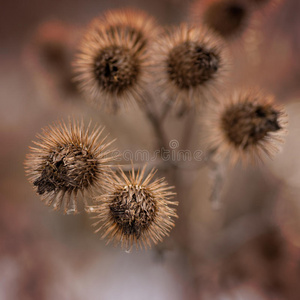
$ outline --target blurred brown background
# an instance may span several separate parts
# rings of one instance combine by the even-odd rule
[[[0,157],[0,299],[73,299],[244,299],[300,299],[300,206],[299,202],[300,172],[299,145],[300,81],[300,1],[287,0],[270,12],[256,12],[253,30],[239,42],[231,46],[234,56],[233,86],[244,84],[258,85],[275,94],[278,102],[286,105],[289,116],[289,134],[281,154],[261,168],[235,169],[227,174],[222,196],[223,208],[218,211],[213,211],[209,202],[209,175],[207,169],[182,171],[178,188],[179,218],[169,238],[152,250],[127,253],[102,241],[92,232],[91,221],[85,214],[71,216],[53,212],[42,204],[25,178],[23,163],[29,145],[41,128],[58,119],[72,115],[94,120],[106,126],[120,150],[155,149],[155,138],[150,126],[137,108],[118,115],[110,115],[94,110],[83,101],[72,82],[71,62],[82,30],[89,21],[107,9],[126,7],[140,8],[152,15],[163,25],[176,24],[188,18],[188,2],[179,0],[123,1],[64,0],[60,1],[14,1],[1,2],[0,33],[0,136],[1,140]],[[171,115],[166,126],[170,139],[179,139],[183,120]],[[193,149],[201,149],[197,137],[198,130],[194,130]]]

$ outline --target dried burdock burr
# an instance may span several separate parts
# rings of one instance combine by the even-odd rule
[[[116,110],[121,106],[128,105],[128,103],[141,100],[145,92],[149,73],[149,59],[148,48],[158,31],[157,27],[154,20],[143,12],[126,10],[122,11],[108,11],[101,17],[93,21],[87,30],[85,35],[79,48],[79,53],[74,64],[77,80],[81,89],[90,101],[100,107],[104,107],[109,110]]]
[[[113,151],[108,149],[112,142],[106,142],[106,137],[100,138],[104,128],[99,127],[95,127],[90,131],[91,122],[85,129],[83,122],[78,122],[69,120],[68,124],[62,121],[48,127],[44,128],[42,134],[37,135],[38,141],[33,142],[37,147],[30,147],[30,153],[26,156],[25,165],[26,173],[36,192],[47,206],[53,205],[55,210],[59,210],[64,202],[64,213],[70,212],[77,213],[77,197],[79,193],[83,199],[85,207],[87,204],[86,196],[93,196],[94,192],[99,186],[109,171],[109,164],[117,158],[113,155]]]
[[[206,118],[206,133],[207,143],[211,152],[215,154],[218,159],[227,159],[232,163],[236,163],[239,159],[244,163],[260,161],[266,156],[272,157],[279,149],[280,144],[284,142],[282,138],[286,133],[287,116],[284,110],[281,106],[274,104],[273,97],[255,89],[248,89],[234,92],[231,96],[222,100],[220,104],[210,108]]]
[[[160,86],[163,97],[169,101],[184,103],[189,106],[201,103],[208,99],[217,91],[221,88],[228,70],[229,60],[225,44],[215,35],[205,27],[191,27],[183,23],[180,27],[168,30],[157,42],[153,48],[153,57],[155,72],[155,77],[159,86]]]
[[[206,0],[202,1],[195,1],[191,6],[191,12],[192,18],[195,23],[199,23],[204,24],[217,33],[225,39],[230,39],[239,37],[242,34],[249,24],[250,19],[252,11],[251,3],[247,0]]]
[[[170,191],[173,187],[168,186],[163,177],[152,181],[156,172],[154,169],[145,177],[145,167],[140,171],[135,172],[133,168],[128,178],[120,168],[120,174],[113,173],[111,177],[104,186],[104,194],[96,198],[98,205],[92,210],[98,214],[94,218],[98,221],[93,225],[99,228],[95,232],[103,231],[102,238],[108,238],[108,243],[113,240],[116,244],[120,243],[123,248],[130,249],[135,244],[137,248],[150,247],[152,242],[155,244],[169,234],[169,232],[174,225],[174,221],[171,217],[177,217],[175,209],[169,206],[178,204],[170,200],[174,193]]]

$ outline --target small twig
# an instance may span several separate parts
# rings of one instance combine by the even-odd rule
[[[182,147],[181,148],[185,150],[186,149],[188,149],[191,141],[191,137],[193,132],[193,129],[195,121],[195,116],[196,116],[194,111],[189,111],[189,115],[188,113],[187,118],[182,134],[182,140],[181,138],[182,143]]]
[[[171,101],[167,101],[166,103],[165,101],[164,107],[163,105],[162,112],[160,117],[160,121],[163,122],[166,118],[171,108],[172,104],[172,102]]]
[[[225,178],[225,174],[226,168],[224,163],[222,162],[216,162],[213,158],[214,150],[211,150],[208,155],[207,159],[207,163],[209,164],[210,171],[213,183],[212,184],[212,188],[210,196],[210,200],[213,209],[220,209],[222,204],[221,201],[221,194],[223,187]]]
[[[168,139],[167,138],[165,133],[163,129],[162,123],[156,110],[154,102],[150,94],[147,94],[146,96],[140,104],[140,108],[144,111],[154,130],[156,134],[158,141],[158,145],[160,149],[165,149],[165,150],[169,149]]]
[[[177,118],[181,118],[187,113],[191,110],[190,109],[186,104],[187,103],[182,103],[181,106],[178,111],[176,115],[177,115]]]

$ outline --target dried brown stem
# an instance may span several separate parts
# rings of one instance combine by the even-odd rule
[[[162,122],[156,109],[155,104],[151,95],[148,93],[145,97],[143,102],[141,102],[140,107],[145,113],[152,126],[155,133],[158,141],[158,145],[159,149],[163,149],[165,150],[169,149],[168,139],[162,125]]]
[[[189,146],[191,141],[191,137],[193,132],[193,128],[195,123],[195,111],[192,110],[191,109],[187,115],[187,117],[186,121],[182,134],[182,140],[181,138],[182,144],[182,149],[188,149]]]

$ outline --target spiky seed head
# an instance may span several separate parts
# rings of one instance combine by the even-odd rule
[[[152,181],[154,175],[156,171],[152,170],[145,178],[145,167],[140,171],[135,172],[134,168],[130,173],[128,178],[120,168],[120,175],[114,173],[104,186],[105,191],[104,194],[96,198],[97,204],[93,210],[98,214],[93,218],[98,219],[94,226],[101,224],[95,232],[103,230],[102,238],[107,238],[109,242],[113,241],[117,244],[120,243],[123,248],[129,249],[135,244],[137,248],[150,247],[152,242],[155,244],[170,233],[169,232],[174,225],[174,221],[171,217],[177,217],[175,209],[169,206],[178,204],[170,199],[174,194],[171,190],[173,187],[168,186],[163,178]]]
[[[168,61],[168,69],[170,78],[179,88],[184,89],[189,89],[198,86],[211,79],[216,71],[218,71],[220,60],[216,54],[212,52],[206,51],[194,42],[187,41],[177,46],[176,46],[170,51]],[[194,65],[190,62],[194,60]]]
[[[100,140],[100,136],[103,131],[101,127],[90,130],[90,123],[85,130],[83,122],[78,122],[69,120],[68,125],[63,121],[43,129],[43,134],[37,135],[38,141],[33,142],[37,147],[30,147],[30,153],[26,156],[25,165],[26,173],[36,192],[44,203],[49,206],[53,204],[54,210],[59,210],[64,202],[64,213],[70,212],[72,207],[74,213],[77,213],[77,195],[79,191],[83,197],[93,194],[109,171],[109,164],[116,158],[108,148],[112,142],[106,142],[106,136]],[[87,205],[86,198],[83,198],[85,206]]]
[[[206,28],[191,27],[183,23],[180,27],[166,32],[157,42],[153,48],[153,55],[155,62],[155,76],[165,98],[180,102],[185,101],[186,104],[190,105],[199,103],[208,98],[216,90],[221,87],[227,71],[229,63],[229,59],[226,48],[222,41]]]
[[[94,70],[94,74],[97,79],[99,84],[106,92],[120,94],[130,87],[134,84],[137,78],[139,71],[139,67],[138,62],[132,54],[131,56],[130,50],[120,47],[112,46],[101,50],[95,60]]]
[[[77,80],[81,89],[86,96],[86,98],[99,107],[103,106],[109,110],[114,110],[129,103],[142,98],[146,88],[149,72],[149,58],[148,49],[154,38],[158,32],[158,28],[153,19],[142,12],[126,10],[122,11],[108,11],[101,17],[93,21],[86,31],[79,49],[79,53],[74,64]]]
[[[227,99],[217,107],[211,108],[206,120],[207,138],[209,149],[215,152],[216,156],[223,159],[228,158],[232,163],[236,163],[240,158],[245,163],[249,162],[254,162],[262,159],[264,154],[271,157],[278,151],[279,145],[283,142],[282,137],[286,132],[287,116],[283,108],[274,104],[273,97],[255,89],[253,90],[246,90],[235,92]]]
[[[225,39],[230,39],[239,37],[244,31],[247,27],[252,12],[251,5],[248,0],[207,0],[203,1],[196,1],[191,7],[191,12],[193,20],[197,23],[201,22],[217,33]]]

